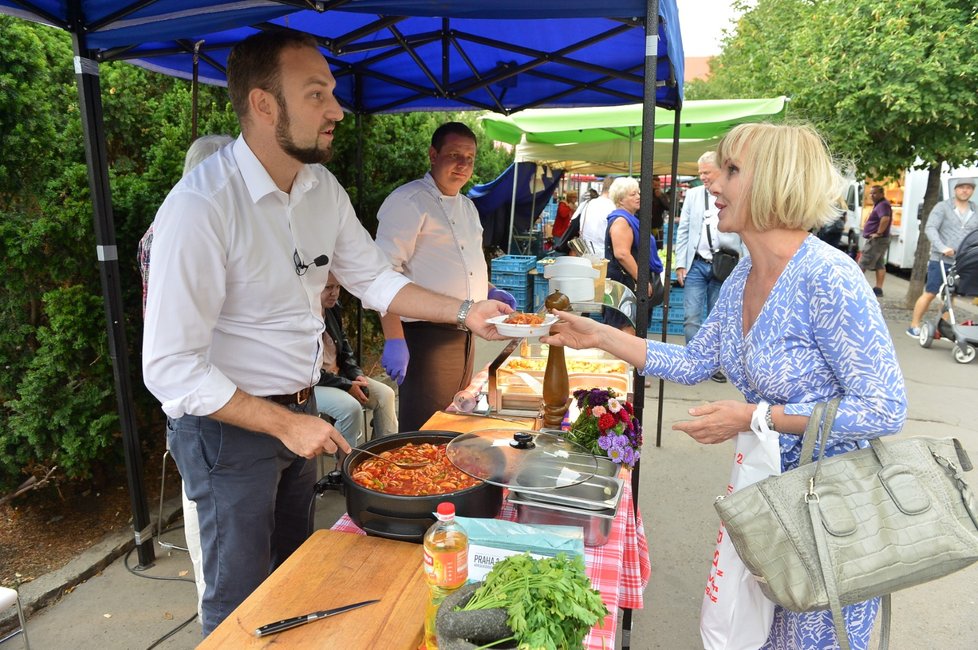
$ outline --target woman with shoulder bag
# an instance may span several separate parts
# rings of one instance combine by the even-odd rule
[[[808,126],[747,124],[736,127],[720,142],[717,153],[722,173],[709,189],[717,198],[720,232],[738,232],[750,253],[722,286],[718,302],[697,336],[686,347],[639,339],[587,319],[562,313],[544,343],[582,348],[599,347],[643,369],[642,373],[689,385],[705,380],[721,368],[745,400],[723,400],[689,409],[692,420],[672,425],[700,442],[715,445],[750,430],[754,415],[779,434],[782,471],[798,467],[802,436],[815,404],[841,396],[839,410],[829,435],[825,455],[832,456],[868,445],[868,439],[899,432],[906,417],[906,393],[902,374],[878,304],[858,267],[849,257],[808,233],[835,218],[834,204],[843,182],[818,134]],[[777,606],[765,649],[825,649],[839,647],[829,610],[798,613]],[[842,607],[851,648],[866,649],[879,606],[879,598]]]

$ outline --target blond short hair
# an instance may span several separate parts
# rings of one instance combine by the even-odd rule
[[[614,204],[616,208],[620,206],[621,201],[633,190],[639,187],[638,181],[632,177],[619,177],[614,180],[609,189],[609,198]]]
[[[805,125],[752,123],[736,126],[722,139],[717,148],[717,158],[722,169],[731,161],[736,161],[746,184],[745,193],[748,198],[748,214],[756,228],[761,231],[779,228],[808,231],[821,227],[837,219],[837,198],[845,193],[845,180],[834,163],[822,138],[812,127]]]

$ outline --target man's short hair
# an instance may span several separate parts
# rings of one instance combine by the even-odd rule
[[[719,167],[717,160],[716,150],[709,150],[700,155],[697,161],[698,164],[702,164],[707,163],[711,164],[715,167]]]
[[[453,134],[470,139],[477,144],[477,138],[473,130],[463,123],[459,122],[447,122],[438,127],[432,135],[431,141],[431,145],[436,151],[440,151],[448,135]]]
[[[605,177],[602,183],[602,187],[601,192],[603,194],[608,194],[613,183],[615,178],[609,175]]]
[[[273,94],[281,104],[283,97],[281,79],[280,54],[287,48],[319,48],[316,39],[310,34],[288,30],[262,31],[241,41],[232,48],[227,63],[227,87],[232,106],[240,122],[244,122],[248,114],[248,96],[252,89],[258,88]]]
[[[724,163],[734,160],[738,161],[748,216],[758,230],[764,231],[780,227],[808,231],[821,227],[837,219],[836,199],[844,193],[846,182],[835,165],[821,136],[811,126],[786,124],[752,123],[736,126],[723,137],[717,148],[717,158]]]

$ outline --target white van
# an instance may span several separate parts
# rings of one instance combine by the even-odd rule
[[[914,257],[920,233],[920,213],[922,209],[929,173],[927,169],[909,169],[902,172],[898,178],[888,178],[878,182],[868,178],[863,182],[863,189],[878,184],[882,186],[886,197],[892,205],[893,217],[891,228],[891,241],[888,253],[888,265],[900,269],[912,269],[914,262]],[[978,167],[950,169],[945,163],[941,173],[941,201],[949,198],[948,179],[952,177],[971,176],[978,176]],[[867,192],[863,191],[861,214],[859,220],[859,232],[861,237],[862,227],[873,208],[872,202]],[[865,240],[861,240],[860,250],[865,247]]]

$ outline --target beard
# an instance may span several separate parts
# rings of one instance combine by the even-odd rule
[[[276,126],[276,141],[285,153],[304,164],[326,164],[332,159],[333,153],[332,143],[324,148],[315,143],[311,146],[305,147],[299,146],[291,136],[291,121],[288,108],[282,97],[278,103],[283,108]],[[335,128],[335,122],[329,121],[326,128]]]

